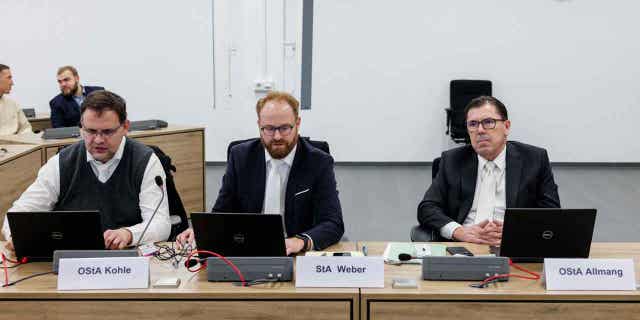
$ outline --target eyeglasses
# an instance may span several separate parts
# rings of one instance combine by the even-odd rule
[[[82,129],[85,133],[88,138],[94,138],[98,136],[102,136],[104,138],[109,138],[115,134],[122,126],[122,124],[117,127],[110,129],[99,130],[86,128],[83,127]]]
[[[502,121],[503,122],[507,120],[502,119],[486,118],[479,121],[475,120],[467,121],[466,124],[468,130],[471,131],[476,131],[479,127],[481,124],[484,130],[486,130],[495,128],[498,121]]]
[[[285,124],[287,125],[282,125],[277,127],[273,126],[265,126],[260,128],[261,131],[267,136],[273,136],[277,130],[282,136],[287,136],[291,133],[294,126],[289,124]]]

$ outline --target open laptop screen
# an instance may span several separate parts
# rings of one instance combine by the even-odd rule
[[[502,237],[499,255],[511,258],[515,261],[522,261],[541,262],[545,258],[588,258],[590,250],[596,215],[596,209],[572,209],[550,208],[507,208],[505,214]]]
[[[98,211],[49,211],[45,212],[8,212],[7,217],[11,231],[11,235],[17,258],[25,257],[32,261],[51,261],[55,250],[88,250],[105,249],[100,215]]]
[[[222,255],[238,257],[245,256],[286,256],[282,216],[278,215],[242,213],[192,213],[191,216],[195,239],[198,249],[212,251]]]

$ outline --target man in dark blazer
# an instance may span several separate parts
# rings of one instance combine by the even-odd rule
[[[51,123],[53,128],[64,127],[78,126],[80,121],[80,106],[88,94],[97,90],[104,90],[104,87],[90,86],[84,86],[80,85],[80,81],[78,73],[75,67],[71,66],[63,66],[58,69],[57,74],[57,80],[61,93],[56,96],[50,101],[51,116]]]
[[[507,141],[511,124],[508,118],[506,107],[496,98],[484,96],[472,100],[466,108],[466,124],[472,144],[444,152],[441,157],[438,173],[418,207],[418,221],[423,228],[432,230],[439,235],[436,240],[456,240],[466,242],[499,245],[502,234],[502,223],[505,208],[529,208],[560,207],[559,197],[546,150],[541,148],[517,142]]]
[[[260,132],[260,139],[253,139],[231,147],[226,170],[213,212],[222,212],[284,214],[287,254],[314,249],[321,250],[339,241],[344,233],[344,227],[334,172],[334,162],[332,157],[298,136],[300,118],[298,114],[299,103],[292,95],[280,92],[271,92],[257,103],[258,124]],[[179,244],[193,241],[193,231],[189,229],[177,237]]]

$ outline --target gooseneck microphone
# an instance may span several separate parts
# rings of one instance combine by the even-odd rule
[[[162,188],[163,184],[163,180],[161,176],[155,176],[155,181],[156,185],[160,188],[162,194],[161,198],[156,207],[152,215],[148,221],[136,244],[135,247],[139,247],[144,235],[157,212],[159,208],[159,207],[163,201],[165,196],[164,189]]]

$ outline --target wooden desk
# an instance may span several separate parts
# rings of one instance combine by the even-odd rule
[[[30,123],[32,127],[32,132],[37,133],[43,131],[44,129],[51,128],[51,123],[50,114],[48,113],[36,113],[36,116],[32,118],[27,118]]]
[[[346,288],[334,289],[295,288],[294,282],[263,284],[250,287],[237,287],[229,283],[215,283],[206,281],[206,270],[196,274],[188,272],[182,265],[176,270],[169,264],[152,259],[151,272],[151,284],[161,277],[178,277],[183,281],[178,289],[169,289],[66,291],[57,291],[57,277],[51,274],[28,280],[6,288],[0,288],[0,319],[147,319],[151,320],[166,319],[186,319],[191,320],[208,319],[357,319],[359,307],[359,290]],[[49,271],[52,263],[30,263],[15,269],[10,269],[10,279],[15,280],[38,272]],[[335,250],[342,250],[342,245],[337,245]],[[350,249],[354,246],[345,243]]]
[[[172,158],[173,163],[178,170],[174,175],[176,187],[183,201],[187,213],[205,211],[205,177],[204,128],[185,126],[171,125],[166,128],[153,130],[129,132],[128,136],[146,144],[156,145]],[[60,147],[75,143],[78,138],[48,140],[42,139],[40,135],[18,135],[14,136],[0,136],[0,142],[4,141],[14,143],[38,145],[42,150],[42,165],[59,151]]]
[[[41,147],[32,145],[0,145],[0,147],[8,152],[0,151],[0,223],[4,222],[4,216],[13,203],[20,195],[35,179],[41,164]]]
[[[441,320],[452,319],[489,319],[493,320],[504,319],[640,319],[640,292],[602,292],[545,292],[542,282],[514,278],[485,289],[472,288],[468,286],[471,282],[459,281],[421,281],[421,266],[413,265],[385,265],[385,288],[373,289],[365,288],[361,289],[361,319],[423,319],[428,318]],[[634,258],[636,267],[636,279],[640,279],[640,243],[596,243],[592,245],[591,258]],[[419,289],[392,289],[391,280],[396,277],[418,279]],[[386,243],[374,242],[367,243],[370,255],[382,255]],[[488,254],[488,246],[466,245],[468,249],[477,254]],[[521,264],[530,270],[542,272],[542,264]],[[515,274],[520,272],[512,269]]]

